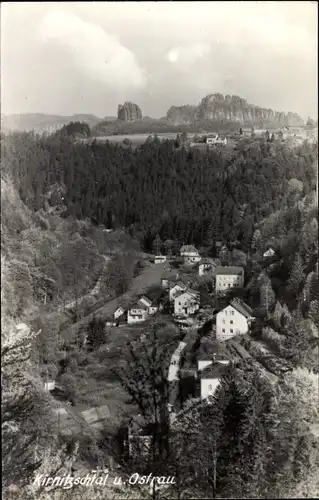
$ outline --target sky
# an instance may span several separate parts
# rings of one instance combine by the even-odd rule
[[[65,115],[88,113],[101,117],[117,115],[117,105],[129,100],[140,105],[143,115],[157,118],[164,116],[171,105],[198,104],[205,95],[216,92],[237,95],[256,105],[278,111],[293,111],[305,118],[309,115],[317,119],[318,45],[317,2],[306,1],[184,2],[147,2],[3,2],[1,6],[1,112],[5,114],[18,113],[45,113]]]

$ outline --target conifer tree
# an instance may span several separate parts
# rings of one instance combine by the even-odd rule
[[[289,292],[295,296],[297,296],[300,290],[301,285],[303,282],[305,276],[304,269],[304,265],[301,257],[300,254],[296,254],[295,258],[290,274],[288,282],[287,289]]]

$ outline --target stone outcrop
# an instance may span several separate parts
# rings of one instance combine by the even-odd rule
[[[118,119],[127,122],[131,122],[135,121],[143,119],[142,118],[142,113],[140,107],[136,104],[127,101],[122,105],[118,105]]]
[[[189,125],[195,122],[197,118],[197,106],[186,105],[179,107],[173,106],[168,110],[167,115],[167,120],[172,124],[176,126],[183,124]]]
[[[202,120],[227,121],[237,122],[242,125],[263,127],[270,126],[300,126],[305,124],[297,113],[287,112],[289,113],[280,112],[250,104],[244,99],[238,96],[224,95],[216,93],[208,95],[202,99],[198,106],[187,106],[171,107],[167,113],[167,120],[174,125],[189,124]]]

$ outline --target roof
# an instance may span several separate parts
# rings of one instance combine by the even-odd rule
[[[179,281],[173,284],[171,284],[170,289],[171,291],[174,287],[178,286],[184,289],[185,291],[187,288],[187,286],[183,281],[179,280]]]
[[[240,299],[238,298],[234,298],[230,305],[247,318],[251,317],[252,315],[252,309],[244,302]]]
[[[222,354],[208,353],[203,353],[197,357],[197,361],[213,361],[211,360],[220,361],[230,361],[229,357]]]
[[[227,369],[227,366],[219,364],[220,363],[215,363],[203,369],[200,376],[201,379],[219,379],[224,374]]]
[[[196,290],[191,289],[187,289],[185,293],[188,293],[194,296],[198,297],[200,296],[200,292]]]
[[[216,275],[236,275],[243,274],[244,270],[243,267],[235,266],[217,266],[216,269]]]
[[[183,291],[180,295],[179,293],[175,298],[175,300],[179,298],[183,295],[188,295],[194,299],[199,300],[200,298],[200,293],[196,291],[192,290],[185,290],[187,291]]]
[[[215,259],[209,258],[204,258],[197,264],[200,265],[207,264],[212,265],[216,265],[215,261],[213,260]]]
[[[247,350],[240,344],[237,342],[233,340],[230,340],[228,344],[228,346],[233,347],[234,349],[240,357],[244,359],[249,358],[251,358],[251,356]]]
[[[180,253],[189,252],[193,252],[197,254],[198,254],[198,251],[195,246],[191,245],[183,245],[180,250]]]
[[[142,310],[146,311],[147,309],[145,305],[146,304],[141,303],[141,305],[138,301],[138,303],[129,309],[130,314],[131,316],[136,314],[140,314],[137,312],[133,312],[133,310],[139,311]]]
[[[143,301],[147,303],[148,306],[151,306],[152,305],[152,301],[149,299],[144,295],[141,298],[140,296],[139,302],[143,300]]]

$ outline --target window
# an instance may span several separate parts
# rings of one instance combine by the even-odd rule
[[[225,329],[222,329],[222,332],[225,333]]]
[[[232,316],[233,314],[234,316],[234,311],[233,310],[230,312]]]
[[[212,390],[212,384],[209,384],[208,387],[209,390]]]
[[[233,324],[233,320],[230,320],[230,324]]]
[[[230,333],[233,333],[233,329],[230,329]]]

